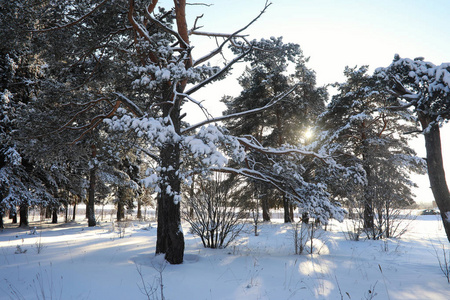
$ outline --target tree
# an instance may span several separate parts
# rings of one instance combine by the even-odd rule
[[[312,120],[323,110],[326,97],[326,89],[316,87],[315,73],[305,66],[309,59],[304,57],[299,45],[291,43],[283,43],[282,38],[272,38],[253,42],[254,51],[247,55],[244,60],[251,63],[238,80],[244,91],[237,97],[225,97],[221,100],[226,104],[227,110],[223,113],[230,114],[246,111],[255,107],[266,105],[274,95],[297,86],[292,93],[271,109],[265,110],[253,115],[227,120],[225,123],[232,133],[237,136],[252,135],[264,146],[281,147],[286,143],[296,144],[302,135],[312,124]],[[291,202],[282,194],[285,213],[285,222],[292,222],[289,211]],[[269,215],[266,211],[267,206],[267,198],[263,198],[263,215]],[[294,73],[288,75],[288,68],[295,66]],[[233,47],[235,53],[239,50]]]
[[[448,240],[450,241],[450,193],[447,184],[443,165],[440,132],[440,126],[450,118],[450,63],[444,63],[440,65],[435,65],[431,62],[427,62],[421,57],[415,59],[403,58],[396,54],[390,66],[383,68],[377,69],[377,75],[381,80],[385,80],[390,82],[389,86],[393,94],[400,98],[398,105],[393,105],[390,109],[405,111],[416,117],[421,127],[419,131],[423,133],[425,141],[427,169],[432,191],[440,212]]]
[[[111,130],[124,133],[124,138],[148,157],[152,161],[143,182],[158,193],[158,221],[156,254],[165,254],[166,260],[174,264],[183,263],[184,237],[181,229],[180,208],[182,182],[190,184],[194,173],[205,178],[214,171],[243,175],[271,184],[292,200],[302,202],[314,214],[326,221],[330,217],[342,218],[344,212],[337,204],[329,202],[323,186],[304,183],[295,161],[304,156],[314,156],[324,161],[332,160],[328,156],[312,153],[286,144],[280,149],[265,147],[250,138],[239,138],[228,134],[227,129],[211,124],[228,119],[256,113],[273,106],[287,97],[293,89],[276,94],[266,105],[243,112],[215,118],[209,118],[196,124],[190,125],[183,122],[182,106],[187,100],[194,103],[204,112],[202,104],[193,98],[194,93],[208,84],[224,77],[233,65],[254,49],[241,33],[267,9],[268,3],[259,15],[245,27],[229,35],[199,32],[196,23],[192,30],[188,30],[186,18],[186,1],[174,1],[174,9],[156,11],[157,0],[146,6],[131,0],[126,7],[105,0],[74,5],[66,1],[51,4],[64,13],[65,23],[53,18],[54,27],[39,29],[53,38],[59,35],[66,37],[65,41],[53,39],[53,43],[61,43],[55,64],[63,73],[53,69],[56,85],[65,86],[66,103],[57,107],[69,115],[60,127],[59,132],[79,133],[73,142],[78,143],[101,127],[107,127]],[[224,38],[223,42],[208,54],[196,60],[192,57],[189,33]],[[220,53],[225,46],[231,42],[241,45],[239,54],[222,67],[212,67],[206,63]],[[267,157],[269,164],[262,167],[254,161],[249,152],[258,153]],[[290,162],[283,162],[278,156],[290,156]],[[235,165],[226,165],[230,159]],[[309,196],[305,198],[306,189]]]
[[[35,165],[31,157],[24,153],[27,141],[20,138],[19,132],[21,119],[30,115],[31,111],[28,105],[34,101],[39,91],[38,80],[41,75],[41,65],[34,52],[34,36],[27,30],[34,20],[37,13],[37,9],[43,1],[3,1],[0,5],[2,12],[0,19],[0,38],[2,42],[0,46],[0,96],[1,100],[0,109],[0,218],[6,210],[10,210],[12,215],[16,215],[16,207],[20,208],[20,226],[28,226],[28,206],[43,203],[52,198],[46,191],[38,173],[39,166]]]
[[[319,122],[323,131],[323,138],[324,144],[337,158],[342,164],[353,164],[361,166],[365,173],[365,182],[361,191],[361,195],[351,195],[360,189],[341,190],[344,185],[339,181],[336,193],[348,198],[362,198],[364,229],[371,238],[376,238],[385,231],[380,228],[376,230],[375,207],[378,208],[379,220],[382,220],[384,206],[392,203],[394,199],[408,203],[412,202],[410,189],[413,184],[409,179],[409,171],[421,172],[424,166],[422,161],[408,145],[409,136],[402,133],[413,131],[415,124],[407,114],[397,111],[387,110],[388,106],[392,105],[395,101],[389,92],[376,76],[367,75],[368,67],[364,66],[359,68],[346,68],[344,73],[348,79],[345,83],[335,85],[338,89],[338,93],[333,98],[326,111],[321,116]]]

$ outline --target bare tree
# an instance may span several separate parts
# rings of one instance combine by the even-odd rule
[[[246,214],[242,209],[241,200],[232,196],[234,183],[232,179],[227,179],[219,174],[215,174],[214,179],[209,181],[200,182],[199,187],[192,197],[188,197],[186,203],[188,207],[184,214],[184,218],[191,226],[191,230],[201,238],[204,247],[211,248],[225,248],[238,236],[244,225],[242,221]],[[191,207],[193,211],[192,216],[189,210]]]

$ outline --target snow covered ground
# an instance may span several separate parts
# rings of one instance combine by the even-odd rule
[[[332,223],[327,232],[320,232],[316,246],[320,246],[320,254],[294,255],[293,226],[284,224],[279,220],[260,226],[260,236],[253,236],[251,223],[237,242],[225,249],[204,249],[199,238],[189,233],[187,225],[184,229],[186,240],[185,262],[181,265],[167,265],[160,256],[155,257],[156,226],[154,222],[130,222],[121,227],[110,222],[103,222],[95,228],[88,228],[85,221],[57,225],[37,223],[37,231],[12,228],[8,228],[0,232],[0,299],[161,299],[160,282],[162,277],[164,299],[301,299],[450,299],[450,285],[440,269],[435,248],[442,257],[442,245],[450,249],[439,219],[435,215],[419,217],[410,224],[409,231],[400,239],[391,239],[387,241],[349,241],[345,237],[346,224]],[[143,289],[144,282],[149,294],[153,288],[156,292],[148,298]]]

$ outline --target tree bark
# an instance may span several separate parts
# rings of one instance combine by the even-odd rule
[[[68,212],[69,206],[68,202],[65,202],[64,204],[64,208],[65,212],[64,210],[65,218],[65,223],[68,223],[69,222],[68,217]]]
[[[94,161],[93,164],[94,164],[90,170],[89,179],[90,180],[89,187],[88,195],[89,195],[87,208],[88,224],[89,227],[93,227],[96,226],[95,211],[95,199],[96,177],[97,165]],[[92,158],[95,159],[96,157],[96,147],[92,145]]]
[[[119,199],[117,203],[117,221],[121,221],[124,217],[125,214],[124,209],[125,211],[124,204],[124,203],[122,199]]]
[[[13,212],[15,211],[11,210],[9,212],[9,219],[13,220],[12,221],[12,224],[17,224],[17,211]]]
[[[3,212],[0,212],[0,229],[3,229],[4,227],[3,216]]]
[[[20,206],[19,211],[20,216],[20,220],[19,227],[27,227],[29,226],[28,215],[28,204],[24,203],[23,202]]]
[[[271,219],[270,218],[269,208],[268,199],[265,197],[264,196],[261,200],[262,211],[263,219],[264,222],[270,222]]]
[[[185,243],[181,225],[180,199],[181,195],[181,180],[178,175],[180,167],[180,146],[178,142],[171,142],[162,146],[160,152],[161,170],[160,194],[158,200],[158,220],[157,237],[156,254],[165,254],[165,259],[172,264],[181,264],[183,260]],[[180,105],[181,99],[175,99],[173,106],[171,104],[163,106],[163,116],[170,117],[176,133],[180,134]]]
[[[161,155],[162,169],[167,171],[161,171],[161,177],[164,179],[160,184],[161,191],[158,200],[158,220],[157,237],[156,254],[165,254],[165,259],[172,264],[180,264],[183,262],[184,250],[184,237],[181,226],[180,203],[177,199],[180,192],[180,180],[177,174],[179,169],[180,151],[178,144],[169,144],[161,149]]]
[[[441,142],[439,125],[437,124],[430,125],[431,120],[419,115],[419,119],[422,125],[425,141],[428,175],[433,195],[441,215],[443,224],[447,237],[450,243],[450,193],[446,181],[445,173],[443,164]]]
[[[52,210],[52,224],[57,224],[58,212],[58,208],[54,207]]]
[[[284,223],[290,223],[292,221],[290,217],[290,210],[289,212],[290,203],[289,201],[285,195],[283,195],[283,199],[284,215]]]
[[[75,221],[76,216],[77,202],[75,202],[73,206],[73,208],[72,221]]]
[[[140,199],[138,199],[137,204],[137,217],[140,221],[142,218],[142,200]]]
[[[364,191],[363,208],[364,209],[363,216],[363,229],[369,234],[370,232],[374,238],[374,221],[373,198],[373,180],[372,173],[369,160],[369,149],[368,142],[364,133],[362,134],[363,148],[363,167],[366,173],[367,183],[364,187]]]

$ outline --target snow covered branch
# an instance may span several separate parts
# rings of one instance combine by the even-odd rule
[[[302,150],[294,148],[290,149],[282,149],[282,150],[274,148],[268,148],[257,145],[246,138],[237,138],[237,139],[244,147],[249,148],[260,153],[261,153],[269,155],[281,155],[296,154],[306,156],[312,156],[322,160],[329,158],[328,156],[323,155],[309,151]]]

